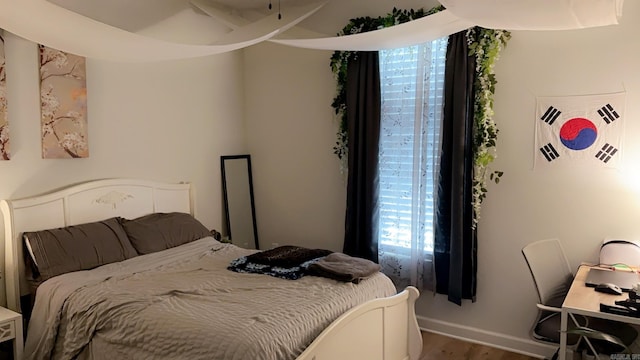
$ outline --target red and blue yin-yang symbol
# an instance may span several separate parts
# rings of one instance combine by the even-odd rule
[[[572,118],[563,124],[560,130],[559,136],[563,145],[572,150],[582,150],[591,146],[597,140],[597,128],[590,120],[583,118]]]

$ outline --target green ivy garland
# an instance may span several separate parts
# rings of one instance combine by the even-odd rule
[[[487,177],[498,184],[503,172],[499,171],[488,172],[488,167],[495,159],[495,148],[497,139],[498,129],[493,119],[493,98],[496,81],[493,67],[499,56],[500,52],[510,38],[510,32],[503,30],[493,30],[477,27],[467,30],[467,39],[470,52],[469,56],[476,56],[476,78],[474,86],[475,93],[474,106],[474,162],[475,166],[473,186],[474,229],[478,221],[482,202],[486,196],[487,190]],[[330,65],[337,82],[337,93],[332,102],[332,106],[339,121],[339,128],[337,132],[337,140],[333,150],[341,161],[344,170],[347,159],[347,136],[346,93],[347,65],[350,58],[356,56],[357,52],[347,51],[336,51],[332,55]],[[379,29],[403,23],[426,16],[444,10],[444,6],[438,6],[426,11],[422,9],[416,10],[399,10],[394,8],[392,12],[383,17],[374,18],[364,17],[353,19],[338,34],[339,36],[360,33]]]
[[[346,102],[346,91],[345,86],[347,78],[347,65],[349,60],[352,56],[356,56],[357,52],[349,51],[336,51],[332,54],[330,65],[335,77],[337,81],[337,94],[334,98],[332,105],[339,120],[339,126],[336,144],[333,149],[335,153],[342,162],[344,168],[347,158],[347,135]],[[370,31],[392,26],[403,23],[429,15],[443,10],[444,6],[437,6],[428,11],[422,9],[416,10],[400,10],[394,7],[391,13],[383,17],[374,18],[368,17],[362,17],[350,20],[349,24],[342,29],[337,35],[339,36],[356,34]]]
[[[476,27],[468,30],[467,39],[470,52],[469,56],[476,56],[476,77],[474,87],[475,94],[474,105],[474,163],[475,167],[473,183],[473,200],[472,204],[474,209],[473,227],[475,228],[479,219],[481,204],[487,193],[487,177],[498,184],[504,172],[500,171],[488,172],[488,167],[496,158],[495,150],[497,139],[498,129],[493,119],[493,98],[497,81],[495,77],[494,66],[499,57],[500,52],[511,37],[510,32],[503,30],[495,30]]]

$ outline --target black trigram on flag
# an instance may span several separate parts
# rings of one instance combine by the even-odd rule
[[[550,162],[557,159],[560,155],[550,142],[548,144],[544,146],[539,149],[548,162]]]
[[[606,163],[617,153],[618,149],[617,149],[608,143],[606,143],[598,152],[595,157],[601,161],[605,163]]]
[[[550,106],[541,118],[543,121],[550,125],[552,125],[562,113],[561,111],[557,109],[552,106]]]
[[[607,124],[609,124],[614,121],[620,117],[619,115],[610,104],[608,104],[597,110],[598,113],[603,119]]]

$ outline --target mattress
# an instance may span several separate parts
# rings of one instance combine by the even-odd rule
[[[350,308],[369,300],[393,295],[397,292],[388,277],[378,273],[356,284],[311,276],[295,280],[287,280],[260,274],[235,273],[226,269],[232,260],[256,252],[220,242],[208,237],[174,248],[107,265],[88,271],[74,272],[52,278],[40,285],[28,329],[25,348],[25,359],[228,359],[280,360],[295,359],[325,327]]]

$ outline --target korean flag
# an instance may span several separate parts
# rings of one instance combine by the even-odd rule
[[[537,98],[535,133],[535,148],[534,167],[538,168],[571,165],[583,165],[603,167],[616,167],[620,164],[622,140],[624,125],[625,93],[580,96],[542,97]]]

